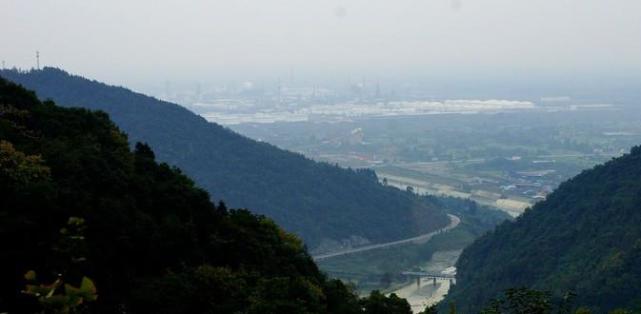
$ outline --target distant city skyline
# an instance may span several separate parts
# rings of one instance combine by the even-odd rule
[[[548,75],[598,75],[602,73],[632,75],[641,74],[641,2],[634,0],[605,1],[599,0],[546,0],[534,1],[492,0],[403,0],[397,1],[373,0],[175,1],[164,0],[134,1],[115,0],[106,2],[59,0],[32,1],[4,0],[0,6],[0,35],[3,41],[0,57],[6,67],[32,68],[37,66],[36,51],[40,53],[40,66],[54,66],[111,83],[142,87],[146,85],[162,86],[166,80],[178,82],[205,82],[231,80],[260,80],[291,79],[355,81],[366,75],[370,80],[387,79],[440,78],[454,80],[470,77],[489,78],[538,77]]]

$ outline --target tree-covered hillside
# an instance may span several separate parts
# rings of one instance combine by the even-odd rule
[[[440,207],[433,202],[423,202],[410,194],[379,184],[372,170],[350,170],[310,160],[301,155],[282,150],[274,146],[249,139],[202,118],[177,105],[159,100],[119,87],[110,86],[51,68],[26,72],[7,70],[0,71],[0,75],[36,91],[40,97],[52,99],[62,105],[104,110],[133,141],[147,142],[153,149],[159,160],[181,168],[214,197],[225,199],[230,206],[248,208],[272,218],[287,230],[300,235],[312,250],[324,239],[340,240],[355,235],[377,242],[397,239],[431,231],[448,224],[448,219]]]
[[[32,93],[0,78],[0,249],[0,312],[21,313],[394,313],[409,314],[409,305],[402,299],[375,294],[360,301],[342,282],[327,279],[319,271],[296,237],[282,230],[269,219],[241,210],[228,210],[224,204],[214,205],[206,192],[198,188],[176,168],[156,163],[153,151],[146,144],[136,144],[132,153],[125,135],[119,131],[104,113],[58,107],[50,101],[42,103]]]
[[[576,303],[590,307],[598,313],[603,313],[614,308],[638,308],[641,303],[641,147],[634,147],[630,153],[587,171],[564,183],[544,201],[537,204],[513,222],[505,222],[490,233],[480,238],[464,251],[458,262],[457,282],[444,303],[454,302],[463,313],[474,313],[491,299],[499,296],[503,290],[520,287],[549,291],[558,300],[569,291],[577,295]]]

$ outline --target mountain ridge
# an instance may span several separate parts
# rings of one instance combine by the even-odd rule
[[[104,111],[127,133],[132,142],[146,142],[153,148],[159,160],[180,167],[215,198],[225,199],[231,207],[251,208],[255,212],[269,216],[286,229],[301,236],[312,250],[323,242],[338,242],[355,236],[373,242],[396,240],[435,230],[447,224],[449,220],[437,203],[420,199],[409,193],[381,185],[373,171],[346,169],[333,165],[316,162],[299,154],[288,152],[266,143],[257,142],[216,124],[211,123],[182,107],[119,87],[111,86],[70,74],[60,69],[46,68],[25,72],[14,70],[1,70],[0,75],[34,90],[43,98],[50,98],[63,106],[75,106]]]
[[[138,143],[131,149],[126,137],[103,112],[77,108],[63,108],[50,101],[40,102],[34,93],[0,78],[0,248],[0,313],[317,313],[354,314],[380,313],[379,308],[386,308],[385,313],[410,314],[410,305],[401,298],[373,293],[368,298],[359,298],[350,287],[321,273],[298,238],[280,228],[270,219],[242,210],[229,210],[222,202],[215,206],[206,191],[199,188],[177,168],[156,161],[154,151],[146,144]]]
[[[498,296],[505,289],[519,287],[550,291],[555,298],[560,299],[568,292],[577,293],[576,303],[587,306],[597,312],[605,312],[617,308],[636,308],[641,302],[641,217],[641,146],[631,148],[630,153],[588,170],[565,182],[544,201],[536,204],[513,222],[506,222],[498,226],[494,231],[479,238],[463,252],[457,264],[457,283],[452,289],[445,302],[454,302],[467,312],[479,311],[479,306]]]

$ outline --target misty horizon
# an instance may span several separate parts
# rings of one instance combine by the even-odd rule
[[[584,78],[637,76],[641,69],[641,18],[641,3],[629,0],[614,3],[599,1],[542,1],[527,4],[501,0],[492,0],[475,2],[459,0],[385,2],[381,1],[312,1],[303,3],[292,1],[247,1],[204,2],[140,1],[134,2],[113,1],[99,5],[66,1],[24,2],[7,0],[0,15],[0,32],[6,44],[0,55],[7,68],[15,67],[28,69],[36,67],[35,51],[40,51],[40,65],[56,67],[116,84],[146,89],[169,80],[177,82],[222,82],[236,80],[286,81],[293,76],[301,81],[359,81],[363,78],[394,81],[416,80],[453,82],[480,79],[492,81],[533,81],[576,76]],[[21,18],[27,14],[34,18],[27,20]]]

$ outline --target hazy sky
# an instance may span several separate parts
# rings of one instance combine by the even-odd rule
[[[123,82],[140,80],[199,79],[210,77],[265,75],[288,72],[291,68],[298,73],[312,73],[325,76],[368,73],[379,76],[392,73],[448,75],[478,72],[515,72],[620,71],[641,72],[641,1],[637,0],[225,0],[192,1],[142,0],[49,0],[0,0],[0,57],[8,66],[31,67],[35,65],[35,51],[40,50],[42,64],[62,67],[74,72],[109,81]]]

